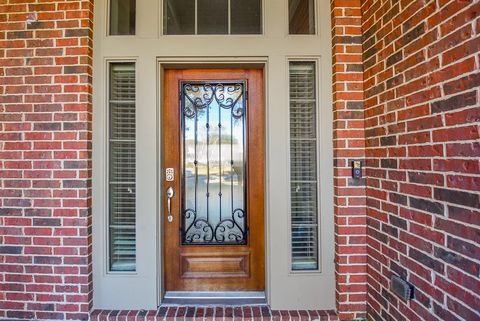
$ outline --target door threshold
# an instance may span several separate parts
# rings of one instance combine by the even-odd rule
[[[197,305],[263,305],[267,304],[266,299],[265,292],[261,291],[238,291],[226,292],[182,291],[166,291],[162,304],[163,305],[184,305],[188,304]]]

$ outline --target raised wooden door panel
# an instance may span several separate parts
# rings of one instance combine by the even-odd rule
[[[171,222],[168,218],[168,208],[166,195],[162,219],[164,226],[164,262],[165,290],[170,291],[255,291],[264,290],[264,275],[265,271],[264,256],[264,213],[265,123],[263,69],[167,69],[164,74],[164,92],[162,129],[163,135],[163,167],[174,169],[174,181],[167,181],[164,176],[163,185],[164,194],[170,186],[175,191],[171,201]]]

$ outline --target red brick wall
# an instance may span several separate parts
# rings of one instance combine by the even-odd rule
[[[332,0],[334,124],[334,164],[337,303],[340,316],[345,320],[365,316],[367,298],[369,317],[374,320],[474,320],[480,318],[479,276],[480,264],[479,192],[480,188],[479,91],[480,3],[476,0],[402,0]],[[86,319],[91,305],[91,52],[92,2],[86,1],[5,0],[0,6],[0,318]],[[401,275],[417,286],[417,298],[410,302],[403,302],[388,289],[391,274]],[[350,161],[367,160],[367,181],[351,179]]]
[[[480,246],[480,209],[479,197],[480,185],[479,96],[480,2],[472,0],[367,0],[362,2],[363,28],[366,151],[367,163],[368,253],[368,315],[371,320],[450,320],[480,320]],[[417,288],[415,300],[406,302],[391,292],[389,280],[392,274],[403,276]]]
[[[87,319],[91,300],[91,137],[91,36],[92,2],[86,1],[0,0],[0,318]]]
[[[331,4],[332,10],[333,89],[334,167],[335,244],[337,309],[342,319],[350,319],[365,316],[366,306],[366,236],[365,179],[351,179],[351,160],[365,161],[365,150],[363,98],[362,35],[362,23],[360,5],[360,0],[332,0]]]

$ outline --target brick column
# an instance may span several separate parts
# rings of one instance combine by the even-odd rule
[[[0,318],[39,319],[87,319],[92,300],[91,247],[91,89],[92,27],[93,3],[89,1],[75,1],[7,0],[0,3]]]
[[[334,160],[335,230],[336,254],[336,281],[337,309],[341,319],[350,319],[365,316],[366,306],[366,220],[365,197],[365,179],[352,179],[351,172],[351,161],[358,160],[364,163],[365,152],[364,131],[362,46],[362,22],[360,6],[360,0],[332,0],[331,5],[332,10],[333,68]]]

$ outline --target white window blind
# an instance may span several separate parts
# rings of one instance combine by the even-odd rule
[[[135,201],[135,145],[135,63],[110,63],[109,118],[109,172],[108,176],[109,186],[109,263],[110,271],[135,271],[136,266]]]
[[[306,61],[289,63],[290,121],[290,171],[291,193],[291,236],[292,270],[318,270],[318,210],[317,157],[317,135],[316,108],[317,104],[316,89],[316,63],[312,61]]]

